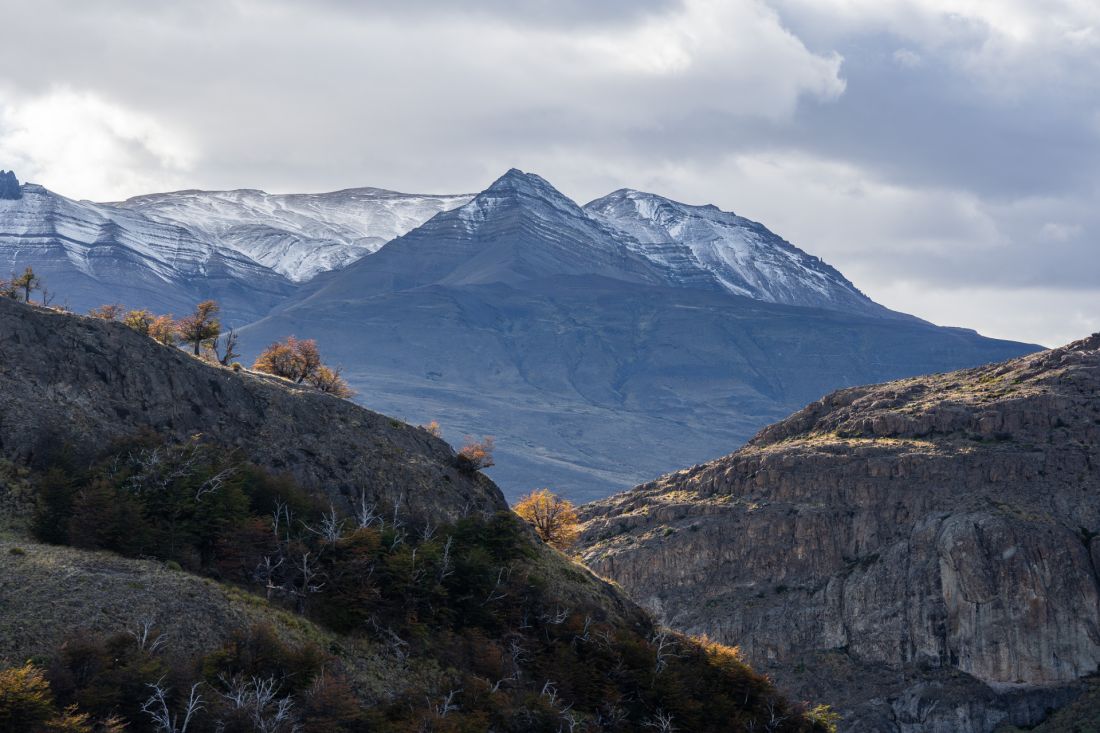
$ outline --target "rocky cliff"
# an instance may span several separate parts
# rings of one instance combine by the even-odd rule
[[[1100,334],[1068,346],[985,367],[838,391],[763,431],[737,453],[660,479],[585,508],[584,559],[597,571],[617,581],[676,627],[739,645],[748,657],[797,691],[830,699],[845,711],[844,730],[888,731],[990,731],[1003,724],[1031,725],[1073,696],[1077,680],[1097,672],[1100,661],[1100,578]]]

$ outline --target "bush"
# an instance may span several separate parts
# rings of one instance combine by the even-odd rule
[[[124,307],[119,304],[105,304],[98,307],[93,308],[88,311],[89,316],[95,318],[110,321],[118,321],[123,315]]]
[[[147,310],[131,310],[123,317],[122,322],[130,328],[144,335],[150,335],[150,330],[156,318]]]
[[[456,458],[458,467],[463,471],[474,472],[494,465],[493,452],[495,445],[493,436],[485,436],[481,441],[477,441],[467,436],[466,443],[458,452]]]

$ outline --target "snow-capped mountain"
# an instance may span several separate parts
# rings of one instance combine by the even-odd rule
[[[113,203],[74,201],[34,184],[25,184],[19,198],[0,200],[0,273],[33,265],[61,301],[80,311],[108,302],[178,313],[206,297],[219,299],[236,325],[262,317],[301,283],[320,273],[345,266],[446,209],[463,205],[471,196],[410,195],[370,188],[315,194],[272,195],[257,190],[161,193]]]
[[[68,199],[35,184],[24,184],[19,199],[0,200],[0,273],[33,266],[59,302],[80,310],[110,302],[179,313],[205,297],[218,297],[237,323],[258,317],[294,289],[287,279],[242,254],[209,241],[184,226],[151,220],[137,212],[108,205]]]
[[[140,196],[115,204],[120,208],[140,213],[152,220],[182,226],[208,241],[245,255],[296,282],[305,282],[320,273],[341,268],[422,224],[437,213],[458,207],[470,200],[473,195],[425,195],[407,194],[374,188],[355,188],[328,193],[312,194],[271,194],[257,190],[204,191],[192,190]]]
[[[1031,350],[1027,345],[996,341],[890,312],[863,297],[840,274],[758,226],[719,212],[636,213],[628,226],[632,203],[614,217],[587,212],[539,176],[512,169],[465,205],[440,214],[372,254],[305,284],[267,317],[241,330],[243,348],[250,353],[289,333],[313,337],[373,408],[421,422],[439,420],[451,441],[488,433],[497,437],[497,464],[492,475],[511,496],[546,484],[577,499],[594,498],[681,465],[727,452],[767,423],[835,388],[982,363]]]
[[[620,233],[628,247],[671,271],[675,280],[692,284],[700,282],[706,274],[731,293],[771,303],[830,308],[876,315],[896,315],[870,300],[837,270],[779,237],[761,224],[719,209],[714,205],[696,206],[683,204],[654,194],[628,189],[622,189],[585,205],[585,212]]]

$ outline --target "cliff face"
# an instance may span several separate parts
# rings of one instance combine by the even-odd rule
[[[113,441],[145,430],[182,440],[197,433],[218,444],[238,450],[244,457],[277,473],[290,473],[305,489],[326,491],[337,505],[358,501],[361,495],[375,504],[439,521],[453,520],[469,512],[492,512],[508,507],[497,487],[484,477],[455,470],[453,449],[429,433],[339,399],[261,375],[212,367],[176,349],[162,346],[118,323],[75,317],[0,299],[0,457],[19,463],[40,463],[63,445],[79,454],[99,454]]]
[[[1100,538],[1100,364],[1100,334],[1068,346],[988,367],[839,391],[760,433],[743,450],[585,507],[584,557],[591,567],[621,584],[679,628],[737,645],[756,663],[799,692],[813,692],[842,706],[848,730],[991,730],[1002,722],[1033,723],[1069,696],[1065,689],[1100,666]]]

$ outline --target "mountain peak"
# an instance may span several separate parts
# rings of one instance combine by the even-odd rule
[[[516,168],[511,168],[491,184],[482,194],[494,195],[523,194],[546,198],[562,199],[569,202],[573,207],[580,209],[577,205],[569,199],[545,179],[535,173],[528,173]]]
[[[533,173],[528,173],[516,168],[511,168],[460,210],[460,216],[470,223],[482,222],[493,211],[504,205],[519,205],[542,218],[555,218],[563,214],[570,218],[589,219],[581,207],[557,189],[545,179]]]

